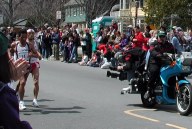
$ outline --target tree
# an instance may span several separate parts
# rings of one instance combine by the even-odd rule
[[[172,23],[175,25],[179,25],[185,28],[186,27],[190,27],[191,25],[192,14],[188,13],[191,12],[192,2],[191,0],[170,0],[161,0],[155,1],[157,0],[146,0],[146,8],[145,6],[144,11],[146,14],[146,21],[150,24],[154,24],[159,25],[164,22],[170,25]],[[175,16],[177,17],[174,17]],[[171,22],[172,21],[174,22]]]
[[[78,4],[82,5],[82,8],[83,6],[86,13],[86,20],[88,24],[89,28],[90,26],[91,28],[92,20],[99,16],[102,16],[110,12],[111,9],[114,4],[117,3],[117,0],[75,0]]]
[[[8,23],[10,26],[13,25],[13,21],[15,18],[15,12],[18,8],[25,0],[1,0],[0,2],[0,6],[4,11],[5,15],[6,13],[6,18],[8,19]]]
[[[35,24],[37,26],[41,26],[48,22],[49,25],[53,25],[56,24],[56,11],[61,10],[66,2],[68,2],[68,0],[0,0],[0,8],[1,6],[4,8],[2,9],[9,13],[5,13],[8,14],[12,14],[10,20],[11,18],[11,24],[16,18],[18,19],[22,18],[23,19],[27,19],[31,22]],[[14,9],[9,9],[8,6],[8,2],[10,6],[15,6]],[[4,9],[5,7],[6,9],[6,10]],[[10,4],[13,3],[12,5]]]

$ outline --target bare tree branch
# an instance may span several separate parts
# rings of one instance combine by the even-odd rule
[[[17,2],[13,8],[15,11],[17,9],[19,5],[23,3],[25,0],[20,0],[18,3]]]

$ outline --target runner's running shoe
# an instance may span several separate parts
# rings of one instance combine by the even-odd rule
[[[32,105],[35,107],[39,107],[38,102],[37,104],[37,99],[33,99],[33,101]]]
[[[19,104],[19,110],[21,111],[26,109],[26,106],[24,105],[24,101],[20,101]]]

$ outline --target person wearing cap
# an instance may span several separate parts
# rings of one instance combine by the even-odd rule
[[[127,35],[128,42],[132,41],[132,40],[134,36],[135,35],[134,30],[132,25],[128,25],[127,28],[126,37]]]
[[[23,59],[19,59],[14,62],[14,61],[11,57],[8,48],[8,40],[4,34],[0,32],[0,106],[0,127],[3,129],[32,129],[31,125],[28,122],[20,120],[19,111],[18,99],[17,98],[16,93],[10,86],[10,82],[12,81],[16,81],[22,76],[29,71],[28,70],[29,65],[27,61]]]
[[[158,33],[158,37],[157,41],[154,41],[154,43],[151,43],[150,50],[150,55],[148,67],[149,75],[148,73],[149,79],[147,86],[148,89],[144,96],[146,100],[147,99],[151,97],[154,97],[155,95],[153,91],[154,91],[155,87],[154,83],[155,83],[158,77],[159,74],[160,76],[160,69],[163,63],[162,58],[163,60],[163,53],[170,53],[174,54],[174,48],[172,44],[167,41],[166,37],[166,33],[163,31],[159,31]]]

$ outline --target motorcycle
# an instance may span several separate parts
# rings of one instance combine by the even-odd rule
[[[141,99],[144,106],[145,107],[154,107],[157,103],[160,104],[167,104],[171,105],[176,104],[178,112],[182,115],[186,116],[190,114],[192,111],[192,88],[191,83],[185,78],[188,76],[192,73],[190,69],[190,68],[192,61],[192,56],[190,52],[183,52],[181,56],[175,60],[175,56],[174,56],[170,54],[163,54],[167,56],[166,57],[164,61],[165,64],[162,67],[160,71],[160,75],[158,80],[157,80],[155,84],[154,95],[148,98],[144,97],[147,90],[148,74],[147,68],[148,62],[150,55],[149,51],[146,56],[145,70],[141,72],[136,70],[135,73],[135,77],[131,79],[131,85],[130,83],[131,90],[127,91],[129,90],[126,88],[121,91],[121,93],[127,92],[131,94],[141,94]]]

